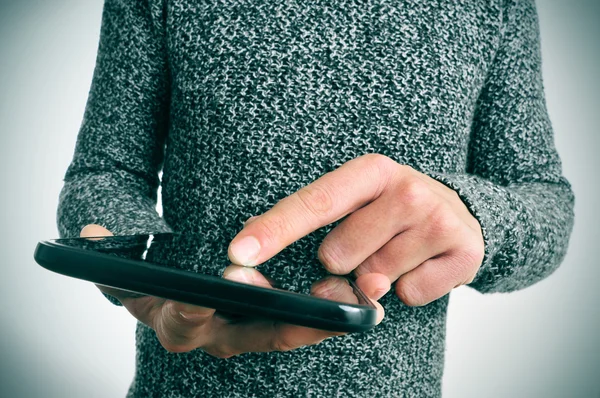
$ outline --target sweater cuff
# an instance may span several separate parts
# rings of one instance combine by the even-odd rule
[[[500,279],[510,274],[510,268],[502,269],[492,259],[503,245],[507,244],[505,230],[515,223],[515,213],[510,207],[509,193],[501,187],[485,179],[469,174],[442,174],[428,173],[428,175],[456,192],[471,213],[480,224],[484,241],[485,253],[481,266],[474,279],[469,285],[481,292],[490,292]]]
[[[115,297],[106,293],[102,292],[102,293],[105,297],[109,301],[113,304],[117,306],[123,306],[121,302]]]

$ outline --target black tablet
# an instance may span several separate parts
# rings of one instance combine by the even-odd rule
[[[202,236],[191,234],[154,234],[148,235],[114,236],[108,237],[60,239],[38,242],[34,257],[37,263],[51,271],[103,285],[138,293],[213,308],[220,312],[242,318],[266,318],[298,325],[338,332],[355,332],[368,330],[376,325],[377,311],[375,306],[348,276],[329,275],[304,285],[320,288],[304,291],[287,289],[278,282],[276,272],[267,275],[259,265],[254,272],[260,272],[270,286],[261,286],[223,279],[223,272],[232,263],[225,261],[221,264],[203,264],[200,253],[203,240]],[[313,292],[336,291],[335,300],[324,299]]]

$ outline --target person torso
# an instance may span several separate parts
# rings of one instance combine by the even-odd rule
[[[227,261],[226,247],[248,217],[265,212],[277,202],[349,160],[367,153],[379,153],[425,172],[461,173],[466,167],[471,125],[477,99],[500,38],[501,15],[499,2],[476,1],[288,0],[271,1],[241,0],[166,0],[166,40],[171,83],[170,118],[162,185],[164,217],[175,230],[201,232],[207,237],[203,261]],[[382,300],[387,318],[373,331],[328,339],[316,346],[283,353],[253,353],[225,360],[213,358],[199,350],[186,354],[167,354],[148,328],[138,326],[139,364],[131,396],[150,396],[151,386],[158,396],[188,396],[191,390],[196,396],[439,396],[442,373],[447,296],[421,309],[406,307],[391,290]],[[316,256],[318,245],[335,224],[316,230],[269,261],[264,267],[284,267],[291,262],[289,282],[319,275],[324,272]]]

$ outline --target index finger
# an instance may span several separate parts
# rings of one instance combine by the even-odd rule
[[[374,200],[381,194],[388,180],[393,160],[382,155],[368,154],[349,161],[275,204],[272,208],[244,227],[231,242],[228,251],[230,261],[235,264],[253,266],[263,263],[297,240],[321,227],[336,221]]]

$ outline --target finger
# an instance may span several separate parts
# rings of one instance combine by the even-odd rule
[[[268,279],[258,271],[256,269],[237,265],[234,264],[229,266],[225,269],[223,274],[223,278],[237,282],[255,285],[263,287],[272,288],[272,286]]]
[[[227,323],[213,323],[216,327],[210,333],[211,341],[204,344],[201,348],[211,355],[222,358],[226,358],[248,352],[288,351],[305,346],[317,344],[328,338],[347,334],[343,332],[328,331],[272,321],[266,320],[259,320],[251,322],[231,324]],[[378,302],[374,302],[378,312],[377,317],[377,325],[381,322],[384,316],[384,309]]]
[[[410,230],[396,236],[381,248],[366,259],[355,268],[354,273],[357,277],[365,274],[376,273],[384,274],[388,277],[390,282],[394,282],[402,275],[414,269],[425,261],[441,253],[447,246],[446,242],[438,240],[429,240],[417,230]]]
[[[249,323],[241,324],[223,325],[218,336],[211,346],[227,352],[231,355],[235,355],[246,352],[289,351],[303,346],[316,344],[329,337],[343,335],[344,332],[327,331],[313,328],[272,321],[256,321]],[[344,278],[336,277],[328,277],[317,282],[311,288],[311,295],[335,301],[356,303],[357,299],[351,287]],[[348,296],[352,295],[353,299]]]
[[[99,225],[95,224],[90,224],[85,226],[84,226],[80,232],[80,237],[87,238],[96,237],[113,236],[113,234],[107,229]]]
[[[353,304],[358,304],[359,300],[352,287],[346,278],[331,276],[319,281],[311,286],[311,295],[339,302]],[[380,290],[389,291],[391,287],[389,281],[384,275],[372,274],[373,275],[363,277],[362,280],[357,279],[357,282],[364,286],[368,284],[367,288],[374,285],[376,292],[374,296],[362,290],[371,299],[371,303],[375,305],[377,309],[377,325],[381,322],[384,317],[384,309],[377,301],[384,293],[377,297],[375,295],[380,294]]]
[[[390,281],[387,276],[382,274],[376,273],[370,273],[359,276],[356,280],[355,283],[363,293],[373,300],[378,300],[386,294],[391,288]]]
[[[225,269],[223,273],[223,278],[240,283],[248,284],[271,289],[277,285],[276,281],[262,274],[254,268],[236,265],[232,264]],[[236,322],[244,321],[251,318],[250,317],[241,313],[233,313],[220,310],[215,313],[215,316],[219,317],[231,323]]]
[[[245,221],[244,226],[248,225],[258,218],[260,216],[253,216],[249,218]]]
[[[155,323],[155,319],[160,312],[163,304],[166,300],[158,297],[150,296],[143,296],[139,297],[133,297],[119,298],[124,307],[138,320],[143,323],[152,328]]]
[[[444,255],[438,258],[428,260],[411,271],[401,276],[396,282],[395,289],[397,296],[406,304],[410,306],[420,306],[425,305],[441,297],[450,292],[453,288],[463,284],[469,279],[469,266],[457,256]]]
[[[192,350],[206,343],[209,338],[208,330],[210,330],[213,319],[214,309],[203,307],[168,300],[162,305],[160,313],[155,318],[152,327],[155,330],[157,337],[165,349],[171,352],[184,352]]]
[[[346,278],[331,276],[329,276],[318,281],[312,284],[310,294],[316,297],[352,304],[358,304],[359,301],[352,287]]]
[[[345,278],[335,277],[330,277],[315,283],[311,288],[311,295],[340,302],[352,304],[358,304],[359,300],[353,289]],[[376,324],[378,324],[383,320],[385,312],[382,306],[376,300],[383,296],[386,292],[390,290],[390,284],[388,279],[384,275],[376,274],[371,274],[363,277],[361,281],[357,280],[363,287],[367,287],[368,293],[363,290],[359,287],[370,299],[371,303],[376,306],[377,312]],[[368,291],[373,287],[372,291]],[[366,286],[369,282],[371,284]]]
[[[319,228],[338,220],[377,198],[383,190],[391,174],[392,164],[398,165],[392,160],[382,155],[370,154],[351,160],[335,170],[324,175],[320,178],[291,195],[283,199],[257,219],[245,227],[232,241],[229,247],[228,254],[231,261],[236,264],[251,266],[259,264],[269,259],[290,244]]]
[[[208,318],[214,314],[215,309],[196,305],[173,301],[168,300],[165,304],[170,306],[171,314],[177,315],[174,320],[179,321],[179,316],[189,322],[184,324],[196,324],[205,322]]]
[[[448,204],[452,205],[452,208],[456,211],[458,216],[473,230],[478,233],[481,231],[481,227],[477,219],[473,217],[467,206],[465,206],[462,200],[456,191],[425,174],[421,173],[415,173],[415,176],[428,184],[432,190],[436,192],[439,197],[444,199]],[[459,205],[454,205],[458,203]]]
[[[317,344],[328,338],[347,334],[344,332],[328,331],[273,321],[263,320],[257,320],[252,322],[233,324],[222,323],[216,324],[218,329],[212,333],[212,341],[201,348],[208,353],[222,358],[226,358],[248,352],[288,351],[309,345]],[[349,302],[347,295],[352,290],[349,284],[338,277],[333,277],[317,282],[311,290],[311,294],[336,301]],[[377,325],[383,320],[385,312],[382,306],[377,301],[373,302],[377,309]]]
[[[384,193],[377,199],[348,216],[325,237],[318,250],[318,258],[328,271],[334,274],[346,274],[354,269],[371,255],[381,248],[395,236],[409,228],[413,220],[418,215],[414,214],[401,215],[402,205],[394,195],[388,195]]]

